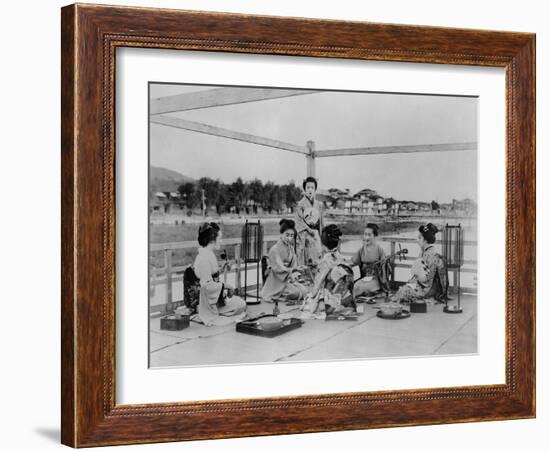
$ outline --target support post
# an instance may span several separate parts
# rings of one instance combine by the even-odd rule
[[[172,301],[172,252],[169,248],[164,250],[164,255],[166,279],[166,297],[165,312],[171,311],[173,306]]]
[[[395,279],[395,272],[396,268],[394,260],[392,257],[391,264],[392,271],[391,276],[391,287],[392,291],[394,289]],[[396,243],[393,239],[390,243],[390,256],[394,255],[395,253],[396,247]]]
[[[307,141],[307,148],[310,154],[306,155],[307,167],[307,176],[310,177],[316,177],[315,156],[314,154],[315,150],[315,145],[314,141]]]
[[[236,279],[235,283],[238,295],[242,295],[241,278],[241,245],[236,243],[235,248],[235,253],[236,275]]]

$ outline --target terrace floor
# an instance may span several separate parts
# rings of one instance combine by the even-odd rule
[[[165,331],[160,329],[160,318],[150,318],[150,367],[191,366],[276,362],[287,361],[306,361],[413,356],[462,354],[477,354],[477,295],[462,295],[461,300],[464,312],[460,314],[447,314],[442,311],[442,305],[428,305],[428,312],[424,314],[412,314],[409,318],[398,320],[387,320],[376,317],[376,305],[364,305],[364,312],[357,321],[340,321],[308,320],[299,328],[274,338],[257,337],[235,331],[235,324],[219,327],[208,327],[192,322],[189,327],[181,331]],[[272,312],[272,304],[263,303],[247,308],[251,316]],[[299,317],[299,307],[280,305],[281,317]]]

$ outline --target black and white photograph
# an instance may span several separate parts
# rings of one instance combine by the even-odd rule
[[[149,250],[148,311],[150,368],[232,365],[462,355],[478,354],[478,100],[477,96],[307,89],[294,87],[228,86],[149,82],[149,171],[148,190]]]
[[[548,4],[537,0],[443,3],[433,0],[414,2],[197,0],[92,0],[80,1],[3,2],[1,36],[3,62],[2,195],[2,300],[6,309],[2,329],[2,450],[9,452],[63,452],[69,448],[121,452],[237,452],[346,451],[468,452],[487,444],[496,452],[546,452],[550,427],[550,309],[545,278],[550,272],[550,176],[550,42]]]

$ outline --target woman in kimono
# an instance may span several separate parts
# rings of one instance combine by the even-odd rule
[[[377,241],[379,230],[378,226],[373,223],[367,223],[365,227],[362,239],[363,241],[362,247],[355,253],[352,259],[353,264],[359,266],[361,279],[356,282],[354,286],[354,290],[355,296],[367,295],[371,295],[379,291],[381,287],[377,272],[375,263],[380,263],[380,261],[386,257],[386,254],[381,246]]]
[[[350,264],[339,251],[339,244],[342,233],[337,225],[329,225],[323,229],[321,240],[326,252],[325,252],[319,263],[312,291],[307,294],[306,301],[302,309],[302,318],[324,318],[325,313],[329,313],[341,311],[344,307],[353,305],[353,273]],[[322,301],[324,305],[324,310],[321,303]]]
[[[219,280],[220,270],[214,251],[220,248],[222,234],[219,227],[216,223],[205,223],[199,227],[198,240],[200,246],[193,267],[196,275],[200,281],[200,291],[198,309],[198,317],[206,326],[225,325],[242,320],[246,314],[246,303],[239,297],[234,295],[233,289],[227,287]]]
[[[293,220],[283,219],[280,222],[280,238],[270,250],[268,255],[269,261],[269,269],[266,281],[262,289],[261,296],[264,301],[273,302],[273,298],[285,297],[288,300],[297,300],[302,299],[307,291],[303,285],[297,282],[299,276],[297,255],[294,250],[295,236],[295,224]]]
[[[307,177],[303,182],[304,197],[297,203],[295,216],[297,236],[297,253],[299,265],[311,265],[316,266],[321,258],[322,248],[320,236],[322,229],[322,212],[320,202],[314,198],[318,186],[316,178],[311,177]]]
[[[410,280],[398,290],[396,294],[392,297],[392,301],[405,302],[413,302],[420,299],[433,296],[439,303],[447,300],[448,282],[447,270],[441,255],[435,251],[436,234],[438,231],[437,227],[431,223],[419,226],[417,241],[421,250],[421,255],[413,264],[411,268],[412,275]]]

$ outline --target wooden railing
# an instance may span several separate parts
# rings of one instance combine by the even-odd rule
[[[165,302],[161,304],[150,305],[150,312],[165,312],[173,308],[173,283],[176,275],[180,279],[188,265],[173,266],[173,252],[177,250],[197,249],[197,241],[158,243],[150,245],[150,253],[163,252],[163,268],[150,268],[150,285],[154,286],[164,284],[166,288],[165,295]],[[222,247],[234,247],[234,262],[231,266],[230,273],[235,273],[236,287],[242,291],[241,276],[243,269],[241,258],[241,238],[222,239]],[[391,236],[384,236],[377,240],[390,243],[390,252],[394,253],[397,249],[397,243],[403,244],[416,243],[416,239]],[[416,260],[418,256],[405,255],[401,261],[396,260],[393,264],[393,268],[409,268],[413,265],[409,262]],[[477,273],[477,260],[465,260],[464,264],[470,266],[461,268],[461,273]],[[263,255],[267,254],[269,244],[276,242],[280,235],[264,236],[263,249]],[[353,240],[361,240],[361,235],[343,235],[342,242]],[[464,246],[475,246],[478,242],[465,240]],[[457,269],[449,269],[453,274],[453,281],[456,282]],[[248,264],[248,270],[256,270],[256,264]],[[471,287],[462,289],[473,292],[477,289]],[[440,239],[435,244],[441,244]],[[248,287],[243,290],[251,289]]]

